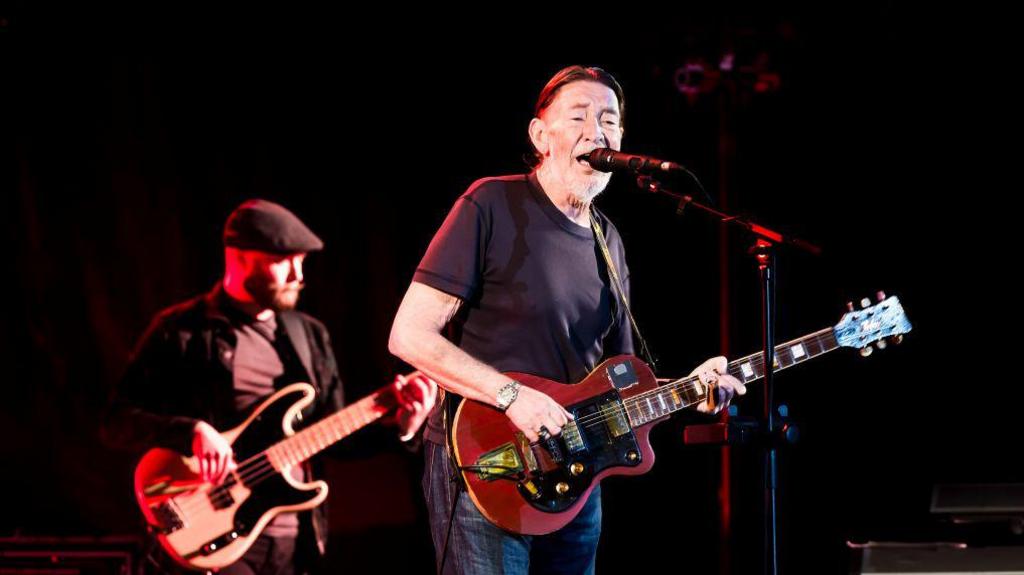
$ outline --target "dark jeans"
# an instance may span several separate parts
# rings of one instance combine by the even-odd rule
[[[601,526],[600,486],[596,486],[584,507],[571,523],[551,534],[539,536],[528,536],[509,533],[495,526],[482,516],[466,493],[460,493],[448,547],[444,573],[460,575],[567,574],[593,574]],[[438,569],[444,550],[455,487],[450,480],[450,467],[445,446],[426,441],[425,446],[426,463],[423,480],[423,488],[427,503]]]

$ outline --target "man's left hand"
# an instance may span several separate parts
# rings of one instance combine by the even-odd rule
[[[709,359],[692,371],[690,375],[697,375],[702,382],[714,392],[709,394],[706,401],[697,406],[697,410],[704,413],[716,414],[728,407],[734,395],[743,395],[747,392],[745,385],[737,379],[727,373],[728,363],[726,357],[720,356]]]

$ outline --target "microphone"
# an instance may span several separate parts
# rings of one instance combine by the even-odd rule
[[[576,158],[587,162],[596,170],[604,172],[610,172],[618,170],[628,170],[640,173],[648,173],[682,171],[687,171],[681,165],[647,156],[623,153],[609,148],[599,148]]]

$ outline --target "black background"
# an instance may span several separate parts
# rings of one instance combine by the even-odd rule
[[[1012,297],[1016,184],[1010,177],[1012,65],[1002,66],[1000,16],[962,8],[939,15],[875,2],[834,10],[639,10],[628,16],[583,6],[559,15],[541,6],[493,14],[375,11],[224,10],[166,5],[148,12],[8,9],[0,14],[3,67],[3,227],[9,273],[1,346],[6,368],[0,423],[3,461],[1,535],[106,535],[132,532],[140,523],[129,493],[132,457],[105,451],[95,436],[102,406],[134,343],[155,311],[213,286],[222,270],[220,228],[229,211],[245,198],[262,197],[285,203],[324,238],[327,249],[309,258],[302,306],[329,326],[350,397],[364,395],[404,368],[385,348],[392,319],[418,259],[455,198],[479,176],[525,171],[526,130],[536,95],[552,73],[569,64],[600,65],[616,75],[626,91],[624,150],[673,159],[690,167],[714,196],[727,187],[723,207],[822,245],[822,257],[780,251],[778,290],[779,342],[834,324],[850,301],[882,291],[900,296],[915,328],[902,345],[864,359],[847,349],[779,375],[778,394],[802,425],[803,440],[784,456],[780,502],[783,564],[791,572],[837,572],[851,560],[846,542],[959,540],[972,536],[929,515],[932,487],[938,483],[1020,481],[1018,372],[1012,334],[1020,322]],[[671,201],[637,192],[627,175],[616,175],[598,203],[623,233],[631,270],[635,311],[666,376],[681,375],[714,354],[745,355],[759,349],[758,275],[745,249],[750,239],[691,211],[677,218]],[[681,428],[705,419],[686,414],[653,434],[659,464],[645,477],[605,481],[605,518],[598,570],[755,571],[759,555],[759,474],[752,453],[733,450],[733,535],[719,554],[719,451],[682,446]],[[349,570],[431,571],[432,553],[418,489],[419,459],[382,444],[379,456],[333,464],[334,563]],[[726,52],[739,64],[779,75],[778,89],[757,92],[746,68],[690,100],[676,88],[676,71],[687,62],[705,61],[712,69]],[[743,413],[757,413],[757,393],[739,403]]]

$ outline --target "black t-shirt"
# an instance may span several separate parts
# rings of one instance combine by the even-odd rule
[[[624,310],[617,304],[600,250],[592,230],[570,220],[547,198],[534,174],[489,178],[477,181],[458,200],[431,243],[412,280],[463,299],[463,305],[453,322],[455,343],[468,354],[498,370],[528,373],[565,383],[574,383],[585,377],[605,356],[633,352],[632,334]],[[628,298],[629,276],[620,235],[608,219],[595,209]],[[428,421],[427,439],[440,443],[445,441],[439,408]]]

